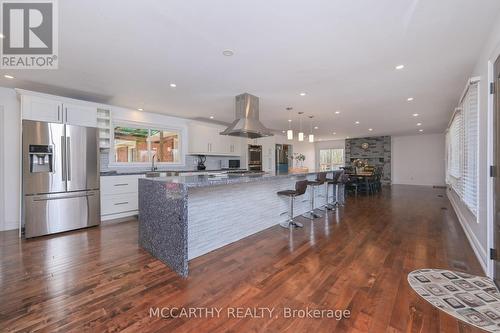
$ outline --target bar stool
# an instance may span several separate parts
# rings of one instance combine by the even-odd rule
[[[314,206],[315,195],[315,191],[316,187],[320,186],[324,184],[325,184],[327,172],[321,172],[316,175],[316,180],[312,181],[308,181],[307,185],[310,186],[311,190],[310,202],[311,204],[311,210],[303,215],[305,218],[312,219],[320,217],[324,216],[322,214],[317,212]]]
[[[326,200],[325,209],[330,210],[332,210],[336,208],[339,204],[338,200],[339,184],[341,184],[341,180],[344,173],[343,169],[338,171],[334,171],[333,174],[333,178],[331,179],[327,179],[326,182]],[[335,199],[336,200],[331,203],[328,202],[329,194],[329,186],[332,184],[335,190]]]
[[[308,183],[308,180],[304,180],[300,181],[297,181],[295,185],[295,190],[286,190],[277,192],[278,195],[285,196],[290,198],[289,215],[288,221],[279,224],[285,228],[289,228],[291,225],[297,227],[303,227],[303,224],[299,223],[294,220],[293,210],[294,206],[294,201],[295,197],[302,195],[306,192],[307,187]]]

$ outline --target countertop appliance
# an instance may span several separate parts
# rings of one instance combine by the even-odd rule
[[[262,171],[262,146],[258,145],[248,145],[248,170],[251,171]]]
[[[250,138],[254,139],[273,135],[273,133],[262,124],[259,119],[259,98],[248,93],[244,93],[235,97],[235,119],[231,125],[228,128],[219,134],[226,135]]]
[[[22,161],[23,217],[26,238],[50,234],[82,228],[100,224],[100,193],[98,147],[98,130],[93,128],[62,124],[23,120],[22,125]]]
[[[197,170],[205,170],[206,168],[205,164],[206,160],[206,156],[204,155],[198,155],[198,159]]]
[[[228,170],[235,169],[240,169],[240,160],[236,159],[230,159],[228,160],[221,160],[221,169],[230,169]]]

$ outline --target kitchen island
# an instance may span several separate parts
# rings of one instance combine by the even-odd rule
[[[188,261],[204,254],[280,223],[286,221],[289,203],[288,198],[276,195],[278,191],[294,188],[296,181],[304,179],[315,179],[317,171],[298,174],[275,174],[237,175],[229,174],[217,176],[181,176],[154,178],[144,178],[139,180],[139,245],[182,276],[188,276]],[[309,198],[310,190],[295,200],[294,216],[301,215],[310,209]],[[325,186],[316,191],[317,206],[325,203]],[[339,198],[343,198],[343,187],[339,188]]]

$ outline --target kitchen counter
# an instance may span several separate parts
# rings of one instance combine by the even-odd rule
[[[100,176],[112,176],[133,175],[142,175],[151,172],[150,170],[134,170],[124,171],[112,170],[110,171],[102,171],[100,172]],[[178,173],[176,174],[199,172],[199,173],[210,172],[221,172],[235,170],[245,170],[243,169],[214,169],[210,170],[157,170],[153,172],[164,173]]]
[[[285,221],[286,221],[289,202],[288,198],[276,195],[279,190],[294,189],[296,180],[315,179],[317,172],[312,171],[298,174],[289,174],[227,175],[223,177],[197,176],[182,176],[139,179],[139,243],[141,247],[166,264],[183,277],[188,275],[188,262],[192,259]],[[309,189],[304,195],[296,199],[294,209],[295,217],[309,211],[309,198],[311,194]],[[322,206],[325,202],[325,185],[316,191],[316,204]],[[344,190],[341,185],[338,195],[341,201]],[[330,195],[337,195],[334,191],[330,191]],[[300,228],[295,232],[301,232]]]

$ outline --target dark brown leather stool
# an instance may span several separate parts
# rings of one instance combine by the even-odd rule
[[[311,189],[310,204],[311,202],[311,210],[308,212],[302,215],[306,218],[313,220],[315,218],[322,217],[323,215],[320,211],[315,209],[314,205],[315,197],[315,191],[316,187],[321,186],[326,183],[326,177],[327,173],[325,172],[321,172],[316,175],[316,180],[312,181],[308,181],[308,185]]]
[[[299,227],[303,227],[303,224],[299,223],[294,220],[293,210],[294,206],[294,201],[295,197],[305,194],[308,184],[308,180],[303,180],[301,181],[297,181],[295,185],[295,190],[286,190],[277,192],[277,194],[282,196],[286,196],[290,198],[290,202],[288,218],[289,219],[285,222],[279,224],[283,227],[288,228],[291,226]]]

